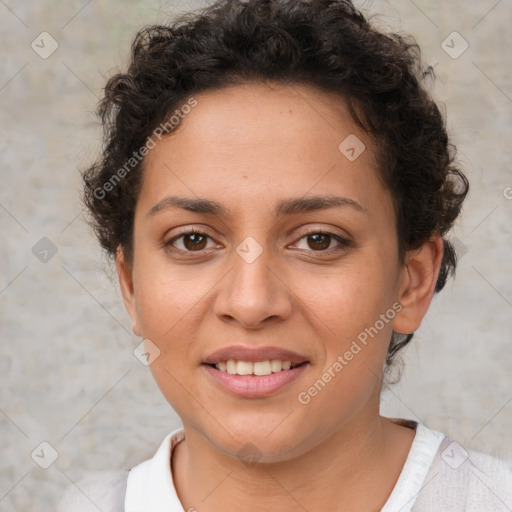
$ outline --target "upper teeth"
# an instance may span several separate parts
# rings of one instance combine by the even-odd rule
[[[243,361],[238,361],[230,359],[230,360],[220,362],[215,365],[218,370],[234,375],[234,374],[243,375],[256,375],[260,376],[267,375],[284,370],[289,370],[291,366],[291,361],[269,360],[255,362]]]

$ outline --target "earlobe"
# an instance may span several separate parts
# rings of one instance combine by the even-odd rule
[[[138,319],[134,289],[132,270],[125,259],[124,252],[121,246],[119,246],[116,252],[116,265],[121,293],[122,293],[123,301],[132,321],[132,329],[135,335],[140,337],[142,335]]]
[[[430,305],[439,273],[443,254],[443,245],[442,238],[436,235],[419,248],[408,252],[406,256],[406,263],[403,270],[399,293],[399,301],[403,309],[395,316],[394,329],[397,333],[407,334],[412,333],[418,329]]]

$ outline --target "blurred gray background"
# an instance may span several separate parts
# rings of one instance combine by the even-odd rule
[[[78,169],[87,166],[98,154],[101,132],[94,111],[106,78],[126,62],[132,37],[142,24],[166,21],[170,15],[202,6],[200,1],[43,0],[39,2],[0,0],[0,33],[2,57],[0,61],[0,224],[2,244],[0,267],[1,377],[0,422],[0,511],[53,510],[53,501],[88,470],[128,468],[152,455],[165,435],[181,423],[159,392],[149,372],[132,353],[140,341],[133,334],[112,272],[83,219]],[[425,65],[432,65],[438,78],[431,91],[447,113],[447,123],[472,188],[461,219],[453,233],[460,259],[457,275],[434,301],[423,326],[404,355],[405,369],[401,382],[384,393],[382,407],[385,415],[415,419],[468,445],[512,462],[512,148],[512,2],[508,0],[454,1],[398,0],[359,2],[367,12],[381,14],[373,20],[384,27],[414,33],[423,50]]]

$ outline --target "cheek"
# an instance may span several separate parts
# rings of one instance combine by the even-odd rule
[[[342,344],[353,339],[366,328],[373,326],[381,314],[385,313],[392,305],[394,281],[390,277],[393,273],[385,269],[377,261],[367,262],[363,261],[350,267],[334,269],[329,276],[322,279],[307,277],[301,277],[295,288],[297,295],[306,306],[304,314],[309,310],[318,319],[314,322],[323,327],[323,334],[330,339]]]
[[[201,301],[205,299],[206,292],[209,286],[195,278],[181,276],[176,272],[171,272],[165,266],[147,265],[145,269],[140,269],[135,282],[137,311],[144,337],[152,337],[163,342],[173,336],[173,334],[181,329],[181,324],[188,322],[190,317],[194,315],[194,308],[200,307]],[[188,272],[192,272],[189,267]]]
[[[307,413],[303,419],[305,428],[315,429],[316,435],[320,436],[334,428],[378,394],[382,370],[392,330],[392,320],[395,314],[392,308],[392,296],[387,292],[389,283],[381,277],[384,273],[377,272],[371,276],[367,274],[345,272],[339,279],[330,278],[322,293],[317,293],[305,299],[308,309],[314,313],[313,317],[320,340],[317,354],[319,358],[306,387],[300,390],[302,394],[297,399],[298,407]],[[320,428],[316,423],[314,418],[325,418]]]

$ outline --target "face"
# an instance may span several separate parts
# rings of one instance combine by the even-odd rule
[[[380,377],[393,326],[402,333],[411,311],[407,294],[413,283],[410,272],[398,262],[396,224],[391,194],[380,182],[371,140],[355,126],[341,99],[303,86],[247,84],[196,95],[197,103],[176,132],[159,142],[146,158],[143,181],[135,213],[133,265],[129,268],[118,258],[118,266],[124,298],[136,332],[160,352],[150,368],[163,394],[182,419],[186,433],[195,434],[225,454],[235,454],[249,441],[261,452],[262,461],[284,460],[303,454],[349,426],[363,425],[377,416]]]

